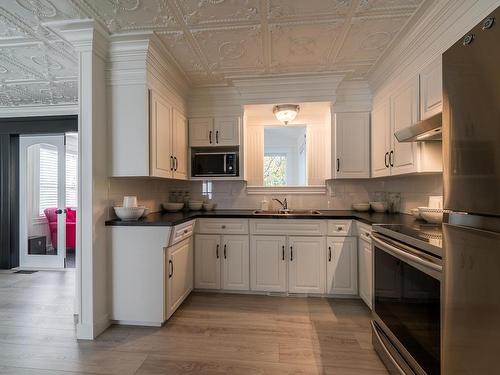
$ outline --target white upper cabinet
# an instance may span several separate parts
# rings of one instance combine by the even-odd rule
[[[188,158],[187,154],[188,144],[188,134],[187,119],[181,112],[174,108],[173,111],[173,121],[172,150],[173,148],[172,154],[174,158],[173,171],[173,177],[177,179],[188,179]]]
[[[372,177],[381,177],[390,175],[389,155],[390,143],[390,102],[386,100],[374,107],[372,112],[371,135],[371,154]]]
[[[172,149],[172,106],[159,95],[152,91],[150,96],[151,116],[150,139],[150,175],[157,177],[172,177],[173,158]]]
[[[358,267],[357,252],[357,237],[329,237],[327,241],[327,294],[343,294],[354,295],[358,293],[358,276],[357,271]]]
[[[189,119],[189,145],[192,147],[201,147],[209,145],[212,145],[213,140],[213,118],[207,117],[202,118],[193,118]]]
[[[295,236],[288,238],[289,252],[289,292],[296,293],[316,293],[321,294],[325,292],[325,263],[324,259],[325,253],[326,241],[324,237],[299,237]]]
[[[332,162],[334,178],[366,178],[370,177],[370,114],[367,112],[355,112],[351,113],[335,113],[335,129],[334,134],[335,154]]]
[[[413,77],[399,86],[390,96],[376,102],[372,111],[371,158],[372,177],[376,177],[426,172],[442,172],[442,151],[441,142],[399,142],[393,134],[397,131],[415,124],[424,116],[428,117],[441,111],[442,104],[440,60],[431,65],[420,74]],[[423,83],[424,79],[430,82]]]
[[[392,147],[389,153],[389,162],[391,166],[391,174],[394,175],[417,172],[417,150],[418,144],[413,142],[400,142],[395,138],[394,133],[404,128],[406,128],[418,122],[419,100],[419,82],[418,77],[414,77],[401,87],[391,98],[391,139]]]
[[[187,179],[187,134],[186,121],[182,109],[174,103],[178,101],[151,88],[145,91],[131,89],[129,94],[124,93],[128,87],[115,86],[112,91],[111,140],[112,177],[145,177],[149,176],[166,178]],[[145,96],[141,101],[139,93]]]
[[[214,125],[215,145],[224,146],[238,146],[240,143],[240,118],[233,116],[226,117],[214,117]]]
[[[442,112],[442,100],[443,96],[442,91],[442,60],[441,55],[423,69],[420,75],[420,111],[421,119],[424,120],[438,113]]]
[[[224,116],[222,117],[211,117],[193,118],[189,119],[189,145],[193,147],[230,146],[238,146],[240,143],[240,117],[236,116]]]

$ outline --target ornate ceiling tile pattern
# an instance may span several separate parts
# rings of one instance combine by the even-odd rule
[[[384,54],[404,26],[416,12],[424,0],[4,0],[0,4],[0,105],[49,104],[73,103],[77,101],[77,58],[71,47],[43,23],[47,21],[93,18],[111,33],[157,33],[170,53],[193,86],[229,84],[232,79],[286,75],[307,75],[319,73],[342,73],[349,79],[364,79],[377,60]]]

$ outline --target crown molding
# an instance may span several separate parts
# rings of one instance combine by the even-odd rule
[[[109,34],[99,23],[92,20],[64,20],[62,21],[53,21],[44,23],[43,25],[48,28],[61,38],[71,44],[77,52],[88,52],[93,51],[99,56],[104,59],[107,57],[108,50]]]
[[[381,58],[375,65],[368,77],[373,92],[378,92],[386,83],[403,74],[408,75],[408,67],[413,67],[412,73],[416,72],[445,51],[465,33],[499,5],[498,0],[444,0],[436,2],[431,2],[430,6],[422,7],[422,17],[414,17],[414,23],[408,27],[408,31],[400,37],[386,55]]]
[[[10,107],[0,107],[0,118],[17,117],[47,116],[72,115],[79,115],[79,108],[78,104],[70,104],[66,105],[37,106],[30,105]]]

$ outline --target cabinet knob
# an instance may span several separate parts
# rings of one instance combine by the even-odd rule
[[[337,229],[337,231],[342,231],[343,228],[340,226],[338,226]]]
[[[188,232],[188,230],[186,229],[182,232],[185,234],[189,233]]]
[[[226,229],[226,225],[222,225],[221,227],[222,229]]]

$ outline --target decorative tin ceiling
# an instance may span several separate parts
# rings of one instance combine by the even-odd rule
[[[156,32],[193,86],[228,84],[231,79],[287,75],[303,75],[333,73],[343,73],[350,79],[363,79],[418,8],[424,0],[3,0],[0,5],[0,106],[15,106],[32,104],[49,105],[77,102],[77,58],[71,47],[42,23],[49,21],[71,19],[95,18],[111,33],[144,32]]]

